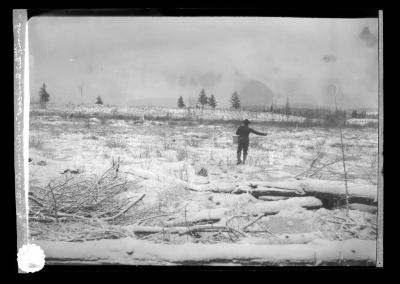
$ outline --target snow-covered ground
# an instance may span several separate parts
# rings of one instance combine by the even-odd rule
[[[246,118],[254,122],[296,122],[301,123],[307,120],[303,117],[267,112],[262,112],[227,109],[213,109],[207,108],[203,109],[189,108],[178,108],[150,106],[148,107],[116,107],[112,106],[91,104],[87,105],[65,105],[49,104],[46,109],[42,109],[37,105],[32,105],[31,108],[35,114],[55,114],[68,116],[73,115],[114,116],[121,116],[142,118],[144,117],[150,119],[154,118],[163,119],[199,119],[209,121],[236,121],[246,119]],[[377,125],[379,119],[373,118],[367,118],[361,119],[355,118],[347,119],[346,124],[359,126],[368,125]],[[313,119],[309,122],[322,123],[321,119]]]
[[[252,136],[247,165],[236,166],[236,145],[231,141],[238,124],[211,124],[159,121],[92,120],[54,116],[30,116],[30,158],[29,175],[31,188],[44,186],[60,176],[67,169],[80,171],[83,175],[101,175],[117,158],[121,158],[121,171],[130,183],[127,190],[115,197],[121,200],[133,199],[145,194],[143,200],[120,217],[110,222],[89,223],[81,220],[56,223],[30,222],[32,241],[43,242],[52,258],[74,258],[75,253],[84,254],[76,242],[116,238],[114,233],[111,238],[107,233],[119,231],[121,240],[112,241],[124,247],[127,239],[139,256],[130,261],[123,257],[122,263],[140,263],[140,260],[152,261],[169,263],[224,258],[245,258],[246,251],[256,259],[284,261],[291,257],[296,261],[297,253],[289,254],[285,251],[292,248],[308,261],[311,253],[322,249],[321,253],[332,252],[335,246],[341,247],[340,242],[347,240],[352,244],[349,248],[345,242],[343,255],[358,255],[354,259],[372,259],[375,250],[373,245],[376,234],[375,214],[356,210],[350,210],[351,223],[346,230],[334,221],[344,217],[344,209],[328,210],[324,208],[309,210],[301,206],[311,204],[320,206],[310,199],[301,201],[281,200],[264,200],[256,198],[250,194],[227,194],[200,190],[214,184],[222,189],[243,182],[285,182],[298,176],[327,181],[343,181],[342,162],[334,162],[341,157],[340,136],[337,129],[279,127],[254,126],[258,130],[269,134],[265,137]],[[349,181],[370,189],[377,185],[378,133],[374,128],[344,129],[346,161]],[[256,218],[256,209],[267,203],[271,204],[268,208],[281,208],[281,203],[288,207],[271,216],[260,216],[259,220],[250,226],[251,231],[244,236],[231,236],[223,232],[206,232],[198,238],[192,234],[166,234],[161,232],[143,237],[134,233],[137,225],[154,228],[174,227],[184,231],[188,221],[200,226],[202,220],[217,219],[212,225],[218,227],[229,223],[232,228],[241,228]],[[92,257],[97,247],[101,259],[105,250],[99,248],[112,243],[87,243],[88,252]],[[316,239],[323,239],[318,245],[309,243],[309,247],[281,247],[294,237],[294,243],[305,245]],[[205,110],[206,116],[217,115],[224,119],[232,119],[231,112],[227,118],[223,111],[217,112]],[[205,247],[202,253],[201,245],[228,244],[235,247]],[[253,120],[265,119],[270,113],[259,113],[257,117],[248,117]],[[248,248],[244,243],[253,239],[252,246],[266,246],[261,249]],[[142,238],[146,239],[147,251],[138,249]],[[179,253],[173,258],[168,251],[169,244],[171,251],[178,249]],[[89,111],[113,111],[102,106]],[[175,109],[173,116],[185,115],[183,110]],[[132,109],[120,108],[117,113],[132,112]],[[152,108],[145,115],[155,111],[154,116],[163,111]],[[196,251],[184,254],[196,243]],[[107,257],[107,262],[119,263],[118,256],[112,261]],[[234,255],[225,254],[229,250],[234,250]],[[188,247],[173,247],[185,243]],[[104,233],[99,232],[98,227],[104,228]],[[354,246],[357,253],[352,252]]]
[[[378,122],[378,119],[372,118],[351,118],[346,121],[347,124],[356,125],[364,125],[376,123]]]
[[[233,244],[194,244],[190,243],[175,245],[156,244],[148,241],[126,238],[119,240],[104,240],[81,243],[37,241],[37,244],[45,248],[47,253],[46,257],[56,263],[72,263],[77,264],[90,263],[94,264],[163,265],[185,264],[190,265],[200,264],[219,265],[263,265],[306,264],[310,265],[335,264],[341,261],[344,264],[373,265],[376,257],[376,245],[374,241],[363,240],[331,241],[315,239],[306,244],[265,245],[255,244],[248,240]]]
[[[243,111],[227,109],[217,109],[213,110],[208,108],[201,109],[191,108],[181,108],[159,107],[154,106],[146,107],[117,107],[102,105],[49,105],[46,110],[33,106],[32,108],[35,113],[42,113],[75,114],[108,115],[120,115],[138,117],[158,118],[181,119],[189,118],[192,119],[215,120],[242,120],[246,118],[253,121],[276,121],[299,122],[304,121],[305,118],[294,116],[288,116],[281,114],[266,112]]]

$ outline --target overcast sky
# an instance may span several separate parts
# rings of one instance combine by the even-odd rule
[[[124,105],[134,100],[142,100],[171,98],[173,106],[181,94],[186,100],[197,95],[203,86],[208,93],[214,93],[220,106],[228,106],[228,97],[248,79],[259,80],[269,87],[283,101],[287,97],[293,102],[309,104],[332,105],[333,101],[327,94],[327,86],[332,83],[339,85],[345,95],[340,102],[343,107],[378,107],[378,19],[319,19],[240,17],[223,18],[219,17],[179,17],[35,17],[29,20],[30,84],[31,95],[34,100],[44,81],[54,103],[81,102],[79,86],[83,86],[83,102],[92,103],[99,94],[107,104]]]

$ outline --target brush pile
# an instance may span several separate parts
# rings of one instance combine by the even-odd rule
[[[124,202],[118,201],[113,197],[127,189],[127,184],[126,177],[119,173],[119,168],[120,162],[113,161],[113,165],[100,176],[94,175],[90,176],[79,173],[71,173],[71,171],[67,171],[61,174],[61,176],[50,182],[44,187],[31,187],[29,194],[29,215],[31,220],[46,221],[57,221],[68,219],[83,219],[94,218],[108,221],[116,218],[129,209],[133,204],[128,200]]]

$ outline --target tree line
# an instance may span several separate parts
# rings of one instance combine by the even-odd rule
[[[278,106],[271,104],[269,108],[264,108],[264,112],[268,112],[287,115],[291,115],[304,117],[308,119],[322,119],[332,121],[347,119],[345,117],[358,118],[376,118],[377,115],[368,115],[366,110],[361,110],[353,109],[351,113],[344,110],[337,110],[334,112],[325,108],[291,108],[289,100],[287,97],[285,105]],[[214,94],[207,95],[203,87],[198,96],[196,108],[204,109],[205,105],[215,109],[217,105],[217,101]],[[50,99],[50,95],[47,91],[47,87],[44,82],[39,91],[39,102],[42,108],[45,108]],[[241,101],[238,92],[234,91],[229,100],[230,104],[233,109],[241,109]],[[180,96],[177,103],[178,107],[182,108],[186,107],[182,96]],[[103,101],[101,97],[97,96],[95,104],[103,105]]]
[[[47,103],[50,101],[50,95],[46,89],[47,87],[45,83],[42,83],[44,84],[40,87],[39,94],[39,101],[40,105],[42,108],[46,108]],[[103,101],[101,97],[99,96],[97,96],[95,104],[99,104],[102,105],[103,103]]]
[[[196,107],[203,109],[206,105],[211,107],[212,109],[216,109],[217,103],[214,93],[208,96],[203,88],[200,92],[198,98]],[[46,108],[46,104],[50,99],[50,95],[47,91],[45,82],[40,88],[39,93],[39,101],[42,108]],[[240,99],[238,94],[235,90],[230,99],[231,106],[235,109],[240,109],[241,105]],[[179,108],[187,107],[183,100],[182,96],[180,96],[177,103]],[[95,104],[103,105],[103,102],[101,96],[97,96]]]
[[[196,108],[200,108],[203,110],[205,106],[209,106],[213,109],[215,109],[217,105],[216,97],[215,99],[214,93],[208,96],[205,91],[203,87],[198,96],[196,107]],[[231,107],[235,109],[239,109],[241,106],[240,98],[236,90],[231,96],[230,100],[231,106]],[[178,99],[177,104],[179,108],[183,108],[187,106],[185,104],[182,96],[181,95]]]

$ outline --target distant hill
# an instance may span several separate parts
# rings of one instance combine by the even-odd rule
[[[263,109],[268,107],[272,104],[274,95],[273,91],[267,86],[263,83],[257,80],[247,80],[242,88],[238,91],[240,98],[242,107],[246,109]]]

